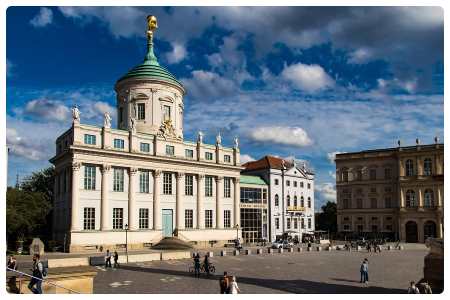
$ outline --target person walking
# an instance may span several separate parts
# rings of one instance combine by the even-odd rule
[[[42,280],[45,274],[44,273],[44,267],[41,261],[40,260],[40,255],[38,254],[34,254],[33,257],[33,261],[32,274],[33,278],[31,278],[28,288],[29,289],[35,294],[42,294]]]
[[[209,277],[210,273],[209,266],[210,266],[209,259],[209,255],[207,254],[209,253],[205,254],[204,261],[204,265],[205,271]]]
[[[220,289],[220,293],[223,294],[229,294],[230,290],[230,281],[227,273],[225,270],[223,277],[221,277],[219,281]]]
[[[364,259],[360,267],[360,272],[361,278],[360,283],[364,283],[368,284],[368,262],[367,258],[365,259]]]
[[[195,257],[194,255],[194,273],[195,277],[199,278],[200,276],[200,258],[199,253],[196,253]]]
[[[111,268],[112,267],[111,264],[111,254],[109,250],[110,249],[107,249],[105,259],[105,268],[109,268],[107,267]]]
[[[13,270],[17,270],[17,263],[16,258],[12,255],[10,255],[8,260],[7,267]]]
[[[236,294],[241,293],[241,292],[238,286],[236,281],[236,277],[234,276],[233,275],[232,280],[230,284],[230,288],[229,286],[230,292],[228,293],[232,294]]]
[[[420,294],[420,292],[418,288],[416,286],[414,281],[410,281],[410,287],[409,285],[407,293],[410,294]]]
[[[119,267],[118,258],[119,258],[117,250],[116,252],[115,250],[113,255],[114,263],[114,268],[118,268]]]

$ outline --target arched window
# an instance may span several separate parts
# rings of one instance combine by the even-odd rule
[[[426,189],[424,193],[424,206],[427,207],[432,207],[434,206],[433,199],[434,198],[433,191],[429,189]]]
[[[301,196],[300,205],[302,207],[304,207],[304,198],[305,197]]]
[[[342,178],[343,182],[348,182],[348,170],[346,169],[345,168],[342,172]]]
[[[425,176],[429,176],[432,175],[432,162],[431,158],[426,158],[424,161],[424,170],[423,172]]]
[[[287,206],[290,206],[290,197],[288,194],[287,199]]]
[[[312,198],[308,197],[308,202],[307,200],[308,208],[311,208],[311,199]]]
[[[360,181],[364,178],[362,178],[363,176],[363,172],[361,168],[357,170],[356,173],[356,177],[358,181]]]
[[[415,192],[412,190],[408,190],[406,193],[406,207],[416,207],[416,201]]]
[[[297,196],[295,194],[294,199],[294,206],[297,206],[298,204],[297,200]]]
[[[410,159],[408,159],[405,164],[405,168],[406,176],[413,176],[414,174],[414,170],[413,161]]]
[[[274,198],[275,202],[275,206],[279,206],[279,197],[277,193],[275,196],[275,200]]]

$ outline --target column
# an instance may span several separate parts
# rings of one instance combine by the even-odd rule
[[[235,177],[237,178],[234,178],[234,225],[238,224],[239,226],[240,227],[241,227],[240,220],[240,186],[239,177]]]
[[[205,175],[203,174],[198,174],[197,179],[197,228],[200,229],[204,229],[205,227],[204,212],[203,203],[204,185],[204,181]]]
[[[436,175],[441,175],[442,173],[442,169],[440,161],[440,156],[437,154],[435,157],[435,165]]]
[[[215,178],[216,182],[216,228],[219,229],[223,229],[224,222],[223,217],[222,196],[223,198],[223,177],[219,176]]]
[[[438,215],[437,222],[437,238],[443,238],[443,227],[442,216],[440,215]]]
[[[403,159],[401,159],[397,162],[399,162],[398,168],[400,169],[398,171],[399,173],[400,178],[401,176],[405,176],[405,172],[404,168]]]
[[[417,190],[418,198],[418,208],[421,209],[423,208],[423,193],[422,188],[419,187]]]
[[[72,165],[72,185],[71,206],[71,231],[76,231],[80,230],[79,223],[79,215],[78,217],[79,209],[78,203],[79,197],[79,171],[81,166],[81,162],[73,162]]]
[[[153,229],[156,230],[161,230],[162,228],[161,219],[160,198],[160,191],[159,191],[161,183],[161,170],[155,170],[154,173],[154,178],[153,183],[154,181],[153,200]]]
[[[129,177],[128,198],[129,196],[128,203],[128,221],[129,229],[132,230],[137,230],[138,228],[138,224],[136,214],[136,202],[135,195],[136,175],[139,169],[135,168],[129,168]]]
[[[438,207],[442,207],[442,200],[441,187],[439,186],[437,186],[436,191],[437,189],[437,193],[436,197],[437,201],[437,205]]]
[[[177,173],[176,176],[176,226],[177,230],[184,229],[184,216],[182,198],[182,182],[186,174],[182,173]]]
[[[422,161],[420,157],[417,157],[416,160],[416,164],[417,174],[418,176],[422,176],[423,174],[423,166]]]
[[[109,230],[110,228],[109,222],[110,218],[110,216],[108,204],[108,195],[109,189],[108,184],[110,179],[109,178],[109,177],[111,166],[106,164],[104,165],[103,165],[101,170],[102,174],[101,189],[101,222],[100,228],[102,231],[105,230]]]
[[[405,208],[405,201],[404,192],[403,188],[400,188],[400,208]]]

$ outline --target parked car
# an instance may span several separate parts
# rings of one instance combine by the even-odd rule
[[[283,241],[276,241],[272,243],[272,248],[275,249],[280,249],[284,248],[285,249],[291,248],[295,245],[291,242],[286,240],[281,240]]]

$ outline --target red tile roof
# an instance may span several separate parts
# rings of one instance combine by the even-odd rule
[[[256,161],[254,161],[248,162],[242,165],[247,170],[271,169],[282,169],[283,159],[278,157],[270,156],[264,156],[264,157]],[[292,167],[292,162],[285,160],[284,159],[284,164],[286,168],[288,168]]]

